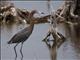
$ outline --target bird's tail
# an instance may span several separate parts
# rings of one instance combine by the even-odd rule
[[[8,44],[12,44],[12,42],[10,41],[7,42]]]

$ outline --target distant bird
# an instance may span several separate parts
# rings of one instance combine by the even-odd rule
[[[7,44],[11,44],[16,43],[15,47],[14,45],[15,56],[16,54],[15,60],[16,60],[17,56],[16,47],[20,42],[21,44],[20,52],[22,56],[21,60],[23,59],[22,49],[23,45],[23,44],[29,37],[32,33],[34,26],[33,16],[35,13],[39,13],[35,10],[33,10],[30,14],[28,19],[30,20],[30,26],[27,27],[22,30],[13,36],[11,40],[7,42],[9,43]]]

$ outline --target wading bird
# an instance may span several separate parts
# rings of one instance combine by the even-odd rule
[[[39,13],[35,10],[33,10],[30,14],[28,19],[30,20],[30,26],[29,26],[25,28],[21,31],[14,35],[10,41],[8,41],[8,45],[9,44],[17,43],[16,44],[14,47],[15,55],[16,55],[15,60],[17,59],[17,56],[16,47],[20,42],[21,44],[20,52],[22,57],[21,60],[23,59],[22,49],[23,45],[23,44],[29,37],[32,33],[34,26],[33,16],[35,13]]]

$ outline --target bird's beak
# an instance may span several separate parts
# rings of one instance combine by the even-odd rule
[[[37,15],[38,13],[40,17],[41,14],[44,14],[44,12],[37,11]]]

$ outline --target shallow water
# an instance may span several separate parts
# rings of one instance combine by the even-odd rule
[[[34,29],[32,34],[29,38],[24,44],[23,49],[23,53],[24,57],[23,60],[50,60],[50,56],[49,51],[45,43],[43,42],[42,41],[42,40],[46,34],[48,30],[49,26],[49,24],[37,24],[39,25],[35,25]],[[21,24],[5,25],[5,24],[1,26],[1,60],[14,60],[15,56],[13,48],[15,44],[9,45],[7,43],[12,37],[14,34],[26,27],[28,26],[25,24]],[[75,46],[74,41],[75,40],[71,40],[70,35],[71,34],[67,34],[71,32],[68,32],[68,28],[67,27],[66,29],[64,24],[59,24],[61,25],[58,25],[57,31],[59,31],[61,33],[66,37],[67,37],[66,43],[65,41],[57,51],[57,60],[80,60],[80,52],[79,50],[80,44],[77,44],[77,42]],[[20,2],[16,2],[15,5],[20,8],[24,8],[24,7],[29,9],[29,10],[34,8],[40,11],[44,11],[47,15],[47,11],[46,4],[45,2],[38,3],[40,2],[23,2],[25,3]],[[54,7],[55,11],[59,6],[60,4],[61,6],[62,2],[56,2],[51,4],[55,5]],[[16,60],[20,60],[21,56],[19,51],[20,47],[20,43],[17,47],[18,59]]]
[[[43,40],[44,36],[46,36],[47,31],[49,27],[49,24],[37,24],[39,25],[35,25],[33,32],[29,39],[24,43],[23,50],[24,60],[27,60],[25,59],[30,60],[50,60],[50,56],[49,51],[45,43],[43,41],[42,43],[42,38]],[[13,24],[11,28],[11,26],[7,26],[5,25],[1,27],[1,59],[4,60],[14,60],[15,56],[13,48],[15,44],[9,45],[7,43],[11,38],[14,34],[26,27],[28,26],[25,24],[21,25],[23,24],[16,24],[18,25],[14,24]],[[80,60],[80,51],[75,51],[79,48],[75,49],[75,46],[73,46],[73,43],[72,43],[70,38],[67,38],[66,42],[64,42],[58,50],[57,53],[57,60]],[[65,36],[66,36],[65,33],[65,29],[64,24],[63,26],[62,24],[58,26],[57,31],[58,31],[64,35]],[[21,56],[19,51],[20,47],[20,43],[17,47],[18,59],[19,60]]]
[[[46,33],[48,28],[48,24],[44,24],[46,25],[43,24],[41,25],[35,25],[33,32],[29,39],[24,43],[23,50],[24,58],[29,59],[38,59],[36,58],[40,59],[38,58],[42,59],[46,59],[50,57],[49,56],[48,54],[50,53],[46,52],[49,50],[45,50],[48,48],[44,46],[46,45],[42,42],[42,40]],[[6,59],[10,59],[8,58],[13,59],[15,56],[13,48],[14,44],[9,46],[7,43],[16,32],[22,29],[24,29],[22,28],[26,26],[27,25],[23,26],[25,25],[17,26],[19,25],[13,25],[13,27],[11,28],[7,27],[9,28],[5,27],[3,28],[2,26],[1,33],[1,54],[2,60]],[[19,46],[17,49],[18,53],[20,51],[18,49],[21,47]],[[19,53],[18,55],[20,55]]]

